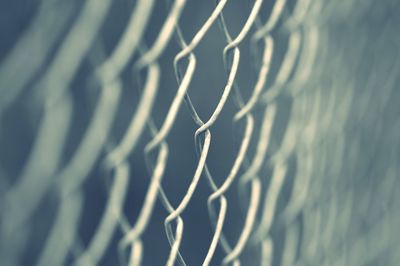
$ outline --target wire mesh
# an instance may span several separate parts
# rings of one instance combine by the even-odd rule
[[[360,1],[332,2],[320,0],[190,1],[186,0],[86,1],[37,0],[38,7],[24,7],[18,0],[16,8],[30,16],[20,30],[13,29],[13,45],[1,45],[0,84],[0,182],[1,187],[0,248],[1,265],[215,265],[398,265],[400,241],[396,228],[400,221],[396,189],[399,178],[399,63],[400,39],[396,33],[400,6],[396,1]]]

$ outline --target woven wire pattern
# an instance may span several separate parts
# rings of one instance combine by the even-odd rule
[[[0,75],[0,120],[15,105],[24,105],[36,123],[28,155],[16,178],[8,178],[6,171],[2,171],[1,239],[0,259],[7,265],[26,263],[22,258],[33,244],[32,256],[38,265],[116,265],[176,265],[373,265],[378,261],[386,265],[397,265],[400,244],[399,237],[390,233],[400,221],[395,190],[398,179],[399,142],[394,133],[399,131],[399,119],[394,119],[390,128],[381,123],[370,140],[376,153],[374,172],[382,181],[354,172],[368,167],[351,167],[348,162],[366,163],[360,159],[361,132],[355,134],[352,142],[348,121],[361,121],[368,105],[375,99],[377,116],[384,115],[393,98],[400,99],[398,89],[399,66],[397,37],[391,53],[382,54],[386,42],[377,43],[383,47],[375,52],[383,57],[375,60],[356,110],[353,102],[361,93],[356,91],[357,72],[333,79],[330,73],[343,73],[339,66],[350,63],[346,57],[350,54],[360,63],[364,50],[347,51],[346,39],[329,31],[348,14],[354,24],[374,8],[373,4],[354,1],[334,4],[319,0],[302,0],[250,1],[233,9],[231,1],[225,0],[196,3],[185,0],[166,1],[138,0],[133,4],[88,0],[81,3],[66,3],[56,0],[41,0],[30,25],[1,62]],[[205,111],[207,96],[200,97],[196,76],[201,69],[214,68],[200,58],[206,56],[200,46],[215,35],[222,36],[223,47],[212,48],[221,57],[208,59],[222,61],[222,86],[212,88],[213,107]],[[219,164],[210,160],[217,134],[233,137],[234,141],[224,171],[216,169]],[[176,128],[184,114],[194,140],[193,155],[185,154],[179,145],[180,132]],[[103,203],[88,233],[82,233],[84,220],[89,218],[88,190],[93,195],[103,194]],[[186,11],[191,6],[207,6],[207,15],[195,26],[182,23],[186,12],[195,17],[196,10]],[[189,174],[168,169],[172,157],[184,164],[187,156],[193,156],[194,165]],[[117,30],[107,26],[118,5],[123,8],[129,6]],[[185,213],[204,205],[207,223],[198,222]],[[153,222],[161,224],[166,232],[147,240]],[[38,233],[30,224],[30,220],[41,221],[49,212],[51,218]],[[380,33],[384,40],[391,39],[393,22],[387,22]],[[143,198],[133,196],[139,174]],[[232,125],[230,129],[216,130],[221,119]],[[145,172],[135,175],[136,160],[140,160]],[[380,205],[367,209],[373,196],[380,199]],[[193,229],[205,235],[206,241],[196,240]],[[379,140],[380,128],[387,128],[385,142]],[[175,88],[162,79],[168,76],[176,79]],[[241,10],[241,19],[233,22],[234,10]],[[250,72],[245,83],[239,78],[240,72]],[[370,34],[362,32],[359,37],[367,44]],[[35,55],[25,64],[20,63],[31,54]],[[132,87],[138,90],[137,94],[125,92]],[[181,175],[171,182],[171,175]],[[337,35],[340,46],[334,46]],[[337,49],[338,57],[331,55]],[[133,105],[129,99],[136,97]]]

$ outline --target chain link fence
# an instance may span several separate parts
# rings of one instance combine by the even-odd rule
[[[6,4],[1,16],[9,26],[1,31],[0,98],[0,265],[353,265],[399,265],[400,235],[395,232],[400,220],[399,206],[400,112],[399,64],[400,40],[398,32],[400,4],[395,1],[335,1],[311,0],[241,1],[147,0],[127,1],[95,0],[77,1],[39,0],[30,2],[21,0]]]

